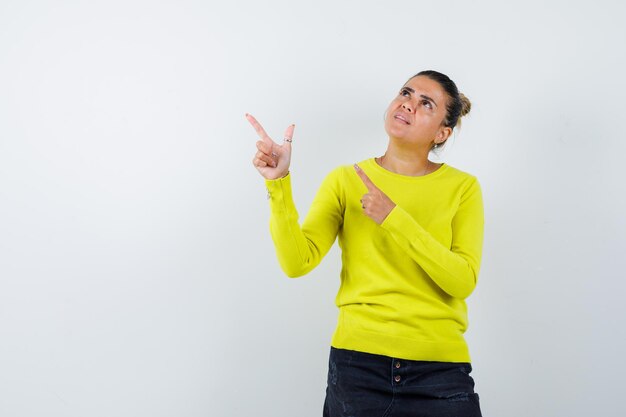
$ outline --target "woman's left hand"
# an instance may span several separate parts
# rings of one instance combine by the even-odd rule
[[[368,191],[361,199],[361,203],[364,213],[375,221],[379,226],[383,222],[396,205],[393,201],[376,186],[356,163],[354,167],[357,173],[365,185]]]

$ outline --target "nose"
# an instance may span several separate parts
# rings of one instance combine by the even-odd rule
[[[412,113],[412,108],[409,103],[403,103],[402,105],[403,109],[405,109],[408,113]]]

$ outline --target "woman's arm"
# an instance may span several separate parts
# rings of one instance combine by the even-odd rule
[[[451,223],[452,239],[450,248],[443,245],[427,231],[408,213],[388,198],[367,176],[356,164],[356,171],[368,189],[368,193],[362,197],[362,205],[365,214],[389,232],[394,239],[404,250],[431,278],[442,290],[454,297],[463,299],[469,296],[476,286],[482,252],[484,221],[483,204],[480,186],[476,178],[468,185],[461,198],[458,209]]]
[[[343,220],[344,207],[340,191],[340,169],[336,169],[328,175],[321,185],[317,194],[301,227],[298,222],[298,214],[292,198],[291,175],[275,180],[266,180],[270,203],[270,229],[279,262],[284,272],[290,277],[298,277],[306,274],[319,264],[334,242]]]
[[[339,182],[340,171],[337,169],[326,178],[314,200],[302,227],[298,224],[298,214],[293,201],[289,171],[291,157],[293,132],[296,125],[290,125],[285,131],[283,144],[279,145],[272,140],[257,120],[251,114],[246,114],[246,118],[255,129],[261,140],[256,143],[257,151],[253,159],[253,165],[265,179],[270,203],[270,229],[279,262],[284,272],[290,277],[302,276],[317,266],[334,242],[343,219],[343,209],[340,201]]]
[[[452,233],[452,242],[449,248],[443,245],[429,233],[409,214],[400,207],[396,206],[382,222],[381,227],[389,231],[393,238],[406,252],[411,258],[415,260],[442,290],[454,297],[463,299],[468,297],[476,286],[481,260],[483,240],[484,221],[483,204],[481,190],[478,181],[474,180],[463,195],[458,209],[451,223]]]

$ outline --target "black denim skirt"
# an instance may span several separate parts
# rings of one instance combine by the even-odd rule
[[[329,362],[328,381],[323,417],[474,417],[480,417],[479,395],[474,392],[474,381],[470,374],[472,368],[470,363],[460,363],[425,361],[413,361],[342,349],[331,348]]]

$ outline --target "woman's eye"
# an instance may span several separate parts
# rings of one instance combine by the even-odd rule
[[[400,94],[404,96],[409,95],[410,95],[410,92],[408,90],[404,89],[402,89],[400,93]]]
[[[426,106],[427,108],[432,109],[432,103],[431,105],[430,101],[426,100],[422,100],[422,104]]]

